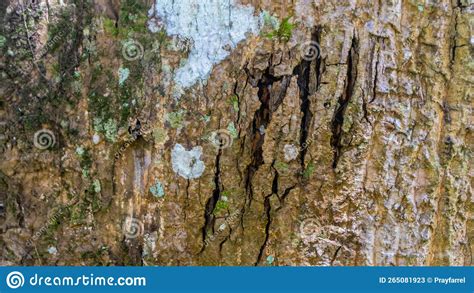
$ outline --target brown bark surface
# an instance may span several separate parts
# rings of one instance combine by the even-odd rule
[[[153,33],[147,27],[150,21],[162,21],[147,13],[153,1],[68,1],[63,5],[42,0],[31,3],[13,0],[1,2],[0,65],[0,264],[10,265],[472,265],[474,246],[473,137],[473,1],[359,0],[238,1],[237,5],[252,5],[256,15],[265,10],[282,25],[290,15],[288,31],[281,30],[274,35],[250,34],[222,61],[214,65],[210,76],[177,95],[173,74],[189,56],[194,40],[167,35],[163,30]],[[184,176],[172,163],[182,159],[189,163],[193,176]],[[134,40],[139,53],[126,51]],[[41,135],[49,135],[41,146]],[[305,51],[310,44],[317,51]]]

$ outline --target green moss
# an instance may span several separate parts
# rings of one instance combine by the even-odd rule
[[[223,200],[218,200],[216,204],[215,208],[213,212],[214,214],[218,214],[220,212],[229,208],[229,203]]]
[[[109,249],[106,245],[99,247],[97,250],[82,252],[80,258],[81,256],[81,260],[86,261],[88,265],[99,266],[104,266],[109,264],[105,260],[104,262],[103,256],[105,256],[109,254]]]
[[[315,169],[315,166],[313,162],[311,162],[313,161],[309,162],[306,168],[303,173],[303,177],[306,179],[310,178],[313,173]]]
[[[102,24],[106,34],[112,35],[116,42],[115,46],[116,52],[104,51],[98,51],[93,41],[89,42],[86,47],[87,52],[93,52],[93,61],[97,64],[102,64],[100,58],[107,58],[111,53],[115,53],[122,57],[123,65],[119,68],[107,67],[96,65],[92,72],[90,89],[95,89],[88,94],[89,104],[89,110],[92,115],[93,124],[96,132],[104,134],[108,142],[115,142],[118,130],[128,127],[129,118],[134,115],[141,104],[144,93],[145,82],[143,74],[149,67],[162,68],[156,64],[160,59],[159,48],[168,39],[165,32],[153,34],[147,30],[147,16],[148,8],[145,3],[138,3],[134,0],[122,0],[120,4],[119,19],[117,25],[115,19],[104,18]],[[126,58],[122,50],[133,41],[137,45],[139,58]],[[174,127],[179,121],[179,117],[172,117]],[[85,54],[91,57],[90,53]],[[91,27],[91,31],[95,28]]]
[[[230,101],[231,105],[232,105],[235,112],[239,112],[239,104],[238,97],[236,95],[232,95],[234,96],[231,96]]]
[[[82,202],[73,206],[70,210],[69,219],[72,225],[79,225],[83,223],[86,218],[88,210],[87,209],[87,204],[83,202]]]
[[[63,45],[66,38],[73,37],[75,33],[75,26],[71,25],[71,19],[73,16],[70,10],[64,9],[58,17],[58,20],[54,22],[50,22],[48,26],[48,40],[45,48],[48,49],[50,54],[54,53]]]
[[[115,142],[116,140],[118,129],[116,121],[114,119],[110,118],[108,120],[104,121],[99,118],[94,118],[94,131],[100,133],[104,134],[105,138],[109,141],[111,142]]]
[[[143,4],[136,1],[129,0],[121,1],[120,12],[120,19],[117,27],[114,20],[106,18],[103,23],[104,28],[105,32],[117,38],[122,39],[131,37],[136,34],[142,34],[147,33],[146,27],[147,17],[147,8]]]
[[[290,22],[291,17],[293,16],[289,16],[285,18],[278,24],[278,23],[274,21],[274,16],[269,16],[266,21],[264,16],[264,23],[270,23],[272,28],[273,29],[269,32],[262,34],[266,37],[270,39],[276,39],[280,41],[287,42],[289,41],[296,26],[296,24]]]
[[[275,168],[279,171],[288,171],[289,167],[289,165],[283,162],[279,161],[278,161],[276,162],[275,163]]]
[[[109,18],[105,18],[103,22],[103,24],[105,32],[115,37],[117,37],[119,34],[119,30],[115,25],[115,21]]]
[[[82,170],[82,174],[84,178],[88,178],[90,174],[90,169],[92,166],[92,157],[89,151],[89,149],[85,149],[81,147],[77,147],[79,148],[76,148],[76,152],[80,158],[80,165]]]

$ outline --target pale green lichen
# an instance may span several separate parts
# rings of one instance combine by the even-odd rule
[[[75,149],[77,155],[82,156],[84,155],[85,151],[83,147],[77,147],[76,150]]]
[[[227,127],[227,129],[231,135],[233,139],[237,138],[238,137],[238,133],[233,122],[230,122]]]
[[[280,161],[277,161],[275,164],[275,168],[279,171],[288,171],[289,167],[288,164],[285,163]]]
[[[99,180],[97,179],[95,179],[92,184],[94,192],[96,193],[100,193],[101,191],[101,185]]]
[[[208,123],[210,120],[210,115],[202,115],[201,119],[206,123]]]
[[[119,79],[119,85],[122,86],[123,86],[124,82],[128,79],[130,72],[131,71],[127,68],[124,68],[120,67],[118,71]]]
[[[1,48],[5,45],[6,41],[6,38],[4,36],[0,35],[0,48]]]
[[[157,181],[156,182],[153,186],[150,187],[150,191],[154,197],[159,197],[159,198],[164,196],[165,195],[164,190],[164,188],[161,182]]]
[[[165,142],[167,138],[167,134],[165,130],[161,128],[160,128],[153,130],[153,137],[156,143],[161,143]]]
[[[103,133],[106,139],[111,142],[115,142],[116,141],[117,131],[117,124],[115,120],[111,118],[104,122],[99,118],[94,118],[94,131],[101,133]]]
[[[263,11],[262,14],[264,29],[267,28],[269,28],[273,30],[278,30],[280,23],[277,17],[276,17],[272,15],[267,11]]]
[[[184,120],[184,116],[186,112],[185,110],[179,110],[179,111],[168,113],[166,116],[166,120],[170,125],[173,128],[182,128]]]

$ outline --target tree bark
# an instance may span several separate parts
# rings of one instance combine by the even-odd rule
[[[473,58],[472,5],[469,0],[311,1],[221,1],[229,4],[229,19],[220,24],[207,6],[208,22],[231,31],[237,26],[249,25],[243,40],[225,45],[226,57],[212,65],[210,73],[190,86],[180,85],[190,71],[179,78],[180,69],[196,61],[202,73],[210,57],[196,52],[200,39],[169,33],[174,10],[161,11],[165,1],[64,1],[60,3],[42,0],[31,4],[12,1],[0,6],[2,19],[1,46],[0,122],[2,159],[0,163],[0,263],[4,265],[360,265],[472,265],[474,243],[473,144]],[[197,14],[195,32],[210,29]],[[250,12],[253,16],[242,22],[237,13]],[[194,5],[187,14],[202,9]],[[259,21],[258,33],[251,21]],[[183,1],[183,7],[198,1]]]

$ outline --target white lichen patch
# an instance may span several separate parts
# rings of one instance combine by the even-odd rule
[[[172,167],[174,172],[186,179],[195,179],[200,177],[204,171],[205,167],[204,162],[200,160],[202,153],[202,149],[199,145],[188,151],[180,144],[176,144],[172,151]]]
[[[286,161],[290,161],[296,159],[298,156],[299,150],[295,145],[291,144],[286,144],[284,147],[284,156]]]
[[[205,81],[208,77],[214,65],[225,59],[230,54],[229,49],[234,49],[239,42],[245,39],[247,33],[257,34],[260,29],[260,18],[254,15],[254,7],[237,4],[235,0],[222,1],[208,0],[189,0],[185,1],[163,0],[156,0],[152,17],[157,18],[162,22],[168,35],[173,36],[177,35],[192,41],[192,47],[187,60],[175,73],[174,79],[177,84],[184,88],[190,87],[200,80]]]

